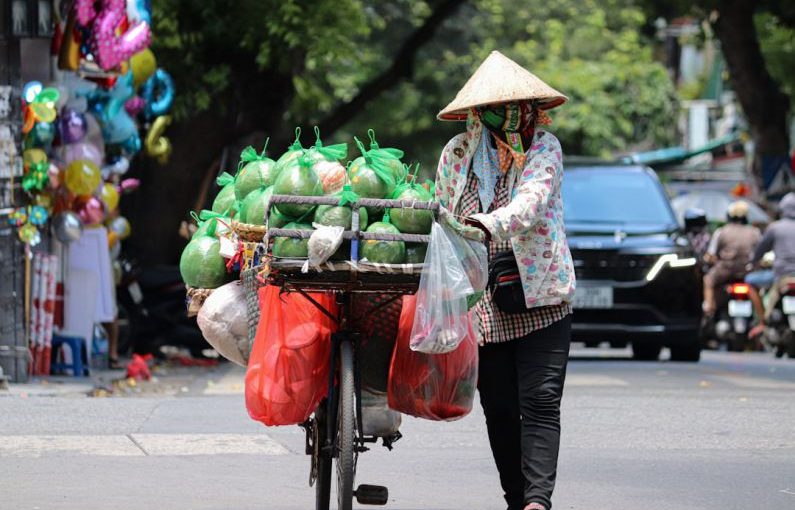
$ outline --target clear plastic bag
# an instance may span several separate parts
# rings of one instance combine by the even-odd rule
[[[417,305],[410,337],[410,345],[412,350],[433,354],[447,353],[455,350],[468,333],[467,296],[476,293],[457,251],[454,239],[456,233],[438,223],[433,223],[431,237],[417,293]]]
[[[314,223],[315,230],[309,239],[308,244],[308,258],[302,268],[302,273],[308,273],[311,267],[321,271],[320,265],[326,262],[337,250],[342,243],[344,228],[340,226],[327,226],[316,223]]]

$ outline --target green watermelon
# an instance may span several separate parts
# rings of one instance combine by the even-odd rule
[[[223,215],[233,208],[236,200],[234,183],[231,183],[224,186],[219,192],[215,198],[211,207],[212,211]]]
[[[424,263],[427,251],[427,243],[406,243],[406,263],[415,264],[420,264]]]
[[[333,226],[340,226],[347,230],[351,230],[352,216],[352,208],[345,206],[340,206],[320,205],[316,210],[314,217],[314,222],[322,225]],[[359,227],[362,231],[368,226],[368,214],[366,208],[360,208]]]
[[[361,258],[374,263],[382,263],[397,264],[404,263],[406,258],[406,247],[404,242],[400,241],[387,241],[367,240],[362,242],[361,247]],[[400,231],[392,224],[381,222],[377,222],[370,225],[365,232],[372,233],[377,233],[400,234]]]
[[[304,258],[308,257],[308,239],[299,239],[293,238],[279,237],[274,241],[273,252],[274,256],[282,258]],[[311,225],[302,223],[292,222],[284,226],[285,229],[314,230]]]
[[[364,157],[359,157],[352,162],[349,168],[348,173],[352,190],[362,197],[380,199],[390,196],[395,188],[390,186],[382,180],[372,168],[368,166]],[[369,213],[374,214],[378,212],[378,208],[368,208]]]
[[[240,214],[241,221],[248,224],[264,225],[265,221],[266,208],[268,201],[273,193],[273,186],[257,189],[248,194],[242,203]]]
[[[193,238],[183,250],[180,260],[180,273],[187,286],[199,288],[216,288],[227,282],[227,275],[225,259],[219,254],[220,244],[219,239],[205,234]]]
[[[235,195],[238,200],[242,200],[248,196],[248,194],[255,190],[273,185],[276,175],[275,169],[277,164],[272,160],[268,158],[248,162],[238,173],[235,179],[234,189]]]
[[[392,208],[389,212],[391,222],[403,233],[424,234],[430,234],[433,221],[433,213],[428,210],[405,208]],[[398,192],[393,198],[396,199],[421,202],[429,202],[433,199],[429,192],[422,187],[418,185],[416,186],[407,187],[403,190]]]
[[[322,183],[312,168],[303,164],[300,158],[293,159],[279,171],[274,186],[273,193],[281,195],[302,196],[321,196],[323,193]],[[299,218],[313,210],[313,206],[298,204],[278,204],[277,209],[284,215]]]
[[[282,214],[274,207],[271,211],[269,219],[268,226],[274,228],[281,228],[290,223],[296,221],[295,219],[286,216]]]

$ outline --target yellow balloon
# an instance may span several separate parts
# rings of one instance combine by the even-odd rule
[[[118,205],[119,201],[119,195],[117,190],[114,185],[109,183],[105,183],[102,187],[100,191],[100,198],[103,202],[108,212],[115,210]]]
[[[82,159],[78,159],[68,165],[65,172],[65,185],[71,192],[77,195],[91,195],[98,187],[101,181],[101,173],[99,168],[91,161]]]
[[[155,55],[151,50],[147,48],[132,56],[130,60],[130,66],[132,70],[134,86],[136,89],[143,85],[154,73],[157,68],[157,63]]]
[[[131,233],[131,226],[129,222],[126,218],[122,216],[118,216],[109,222],[107,226],[109,230],[115,234],[118,239],[123,240],[129,237]]]
[[[164,136],[165,131],[172,120],[171,115],[164,115],[156,118],[152,124],[144,140],[144,146],[146,154],[151,157],[156,158],[161,165],[165,165],[167,163],[172,151],[172,146],[170,140]]]
[[[42,149],[36,148],[24,150],[23,157],[23,165],[26,170],[30,168],[32,164],[33,165],[43,163],[47,163],[48,159],[46,153]]]

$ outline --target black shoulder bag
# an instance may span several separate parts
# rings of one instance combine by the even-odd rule
[[[489,262],[489,282],[488,287],[494,303],[503,313],[512,314],[522,313],[527,311],[525,298],[521,278],[515,256],[512,251],[497,253]]]

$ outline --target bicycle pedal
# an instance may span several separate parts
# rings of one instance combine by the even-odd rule
[[[354,493],[357,501],[359,504],[368,505],[387,505],[389,495],[387,487],[383,486],[369,485],[363,484],[358,486]]]

